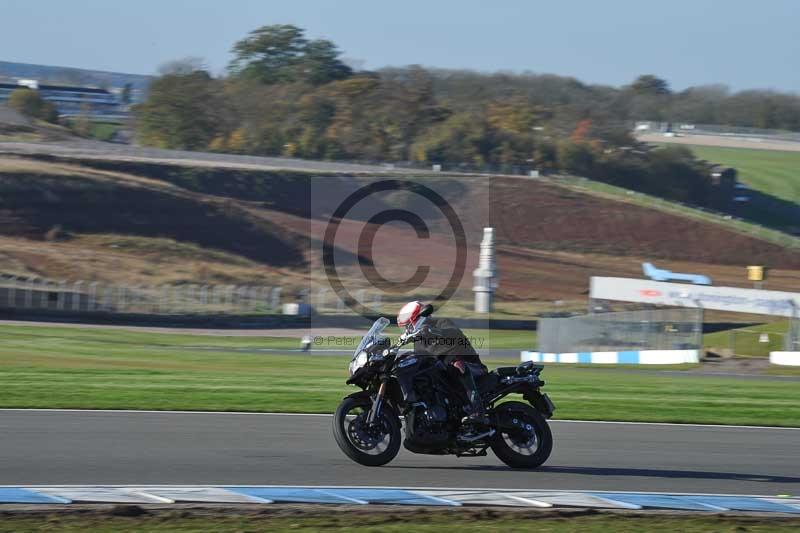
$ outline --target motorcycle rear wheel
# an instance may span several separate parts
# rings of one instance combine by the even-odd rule
[[[511,434],[500,431],[493,436],[490,445],[496,456],[507,465],[513,468],[525,468],[530,469],[539,467],[548,459],[552,451],[553,441],[552,433],[546,420],[543,415],[530,405],[520,402],[513,401],[498,405],[494,411],[502,416],[518,420],[532,428],[532,433],[524,434]]]
[[[391,461],[399,451],[401,443],[401,428],[398,416],[390,406],[384,404],[381,411],[380,419],[376,422],[375,427],[367,427],[366,422],[366,417],[371,407],[370,399],[360,398],[345,398],[338,407],[333,418],[333,433],[337,444],[340,448],[350,459],[364,466],[381,466]]]

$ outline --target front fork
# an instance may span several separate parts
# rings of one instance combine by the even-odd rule
[[[385,394],[386,386],[386,380],[382,380],[381,384],[379,387],[376,397],[368,414],[367,418],[367,422],[370,426],[375,424],[376,420],[378,420],[380,416],[380,412]]]

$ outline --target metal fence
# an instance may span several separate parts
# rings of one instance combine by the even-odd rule
[[[784,333],[776,332],[766,332],[757,330],[745,329],[734,329],[729,332],[729,350],[732,355],[741,356],[747,356],[768,357],[771,352],[783,350],[787,342],[787,337]]]
[[[168,315],[205,314],[209,315],[220,314],[254,315],[282,313],[284,304],[296,304],[313,308],[318,313],[342,314],[348,312],[347,306],[330,290],[270,286],[191,284],[154,286],[109,284],[93,281],[58,281],[36,278],[7,277],[0,277],[0,308],[42,310],[66,312],[130,313]],[[354,292],[354,296],[359,302],[380,308],[381,295],[360,290]],[[295,310],[300,314],[307,314],[307,308]]]
[[[787,351],[800,351],[800,318],[792,318],[790,321],[788,330],[783,348]]]
[[[615,351],[653,349],[698,349],[702,344],[702,310],[679,308],[677,309],[658,309],[604,313],[562,318],[546,317],[539,318],[538,331],[538,349],[542,352],[554,353],[594,351]]]

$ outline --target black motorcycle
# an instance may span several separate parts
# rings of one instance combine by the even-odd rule
[[[552,451],[553,439],[547,420],[553,415],[554,407],[548,396],[539,390],[544,384],[540,377],[543,367],[527,361],[515,367],[502,367],[490,372],[477,372],[476,383],[490,422],[489,426],[474,427],[465,416],[465,407],[469,403],[464,387],[454,379],[442,361],[434,357],[399,351],[401,347],[418,339],[425,327],[423,318],[414,331],[403,333],[395,345],[383,333],[390,320],[380,317],[361,340],[349,365],[350,377],[346,382],[359,387],[363,390],[345,397],[336,410],[333,421],[334,437],[341,450],[354,461],[365,466],[380,466],[389,462],[397,455],[402,439],[404,447],[414,453],[468,457],[485,456],[489,448],[506,464],[515,468],[534,468],[544,464]],[[521,394],[524,401],[501,401],[511,394]]]

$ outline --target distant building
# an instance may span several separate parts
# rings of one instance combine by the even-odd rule
[[[105,87],[116,93],[121,93],[126,86],[130,87],[130,103],[135,104],[141,103],[146,99],[148,88],[153,79],[152,76],[118,72],[105,71],[67,67],[0,61],[0,81],[15,82],[20,79],[38,80],[40,84],[59,85],[74,87]]]
[[[38,91],[44,100],[53,103],[61,116],[69,116],[88,115],[93,117],[116,116],[127,114],[119,98],[111,92],[105,89],[90,87],[84,87],[60,85],[40,84],[35,80],[20,79],[15,82],[0,82],[0,103],[6,102],[12,92],[21,88],[25,88]]]

